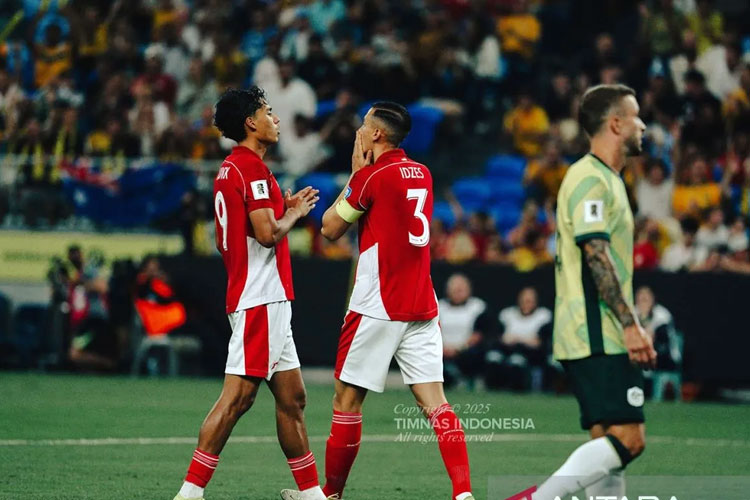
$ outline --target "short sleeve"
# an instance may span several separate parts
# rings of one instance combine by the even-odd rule
[[[572,223],[575,240],[578,244],[588,240],[597,238],[609,240],[610,236],[609,225],[611,217],[611,194],[605,181],[599,176],[590,176],[583,179],[573,190],[568,200],[567,212]]]
[[[245,203],[248,214],[255,210],[274,207],[271,197],[271,187],[272,179],[268,170],[258,165],[251,165],[242,173],[244,186],[245,198]]]
[[[365,211],[369,209],[372,202],[372,190],[373,186],[368,182],[372,174],[372,169],[368,168],[364,168],[356,172],[352,177],[343,198],[336,207],[337,213],[346,221],[352,223],[356,221]]]

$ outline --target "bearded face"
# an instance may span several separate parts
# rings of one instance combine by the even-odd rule
[[[624,142],[625,149],[625,153],[627,157],[638,156],[642,153],[642,132],[640,128],[636,128],[633,132]]]

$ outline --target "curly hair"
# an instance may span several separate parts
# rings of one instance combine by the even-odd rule
[[[257,110],[261,108],[266,101],[265,92],[260,88],[256,86],[252,86],[248,90],[234,89],[229,89],[223,93],[215,107],[214,122],[215,126],[221,131],[222,135],[237,142],[244,140],[247,136],[244,126],[246,118],[254,115]]]

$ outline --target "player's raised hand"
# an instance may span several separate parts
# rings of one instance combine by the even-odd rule
[[[352,156],[352,173],[356,172],[362,168],[373,163],[373,154],[372,150],[365,151],[363,145],[361,131],[357,129]]]
[[[639,365],[644,368],[655,368],[656,364],[656,352],[654,349],[652,340],[650,336],[641,326],[637,324],[629,326],[624,329],[624,342],[631,362]]]
[[[319,201],[319,190],[315,189],[310,186],[307,186],[293,195],[292,194],[290,188],[286,191],[284,199],[287,209],[294,209],[299,211],[300,217],[306,216],[311,210],[315,208],[317,201]]]

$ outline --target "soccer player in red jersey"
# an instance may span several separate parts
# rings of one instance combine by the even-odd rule
[[[436,433],[441,454],[453,485],[452,500],[472,499],[469,462],[463,430],[443,391],[442,337],[438,322],[438,307],[430,273],[430,225],[433,208],[433,189],[431,173],[427,167],[412,160],[398,146],[411,129],[411,120],[406,108],[395,103],[383,102],[372,105],[357,133],[352,160],[352,174],[347,186],[323,217],[322,234],[331,241],[342,237],[354,222],[359,221],[359,259],[354,287],[340,337],[335,372],[335,392],[331,432],[327,442],[324,493],[330,498],[341,498],[347,478],[359,448],[362,426],[362,405],[368,391],[383,392],[391,359],[395,356],[401,370],[404,382],[409,385],[418,405]],[[287,498],[297,498],[287,491]]]
[[[262,160],[267,148],[279,140],[279,123],[260,88],[253,87],[248,90],[227,90],[216,105],[215,124],[222,134],[239,143],[221,165],[214,182],[214,200],[217,246],[223,258],[228,276],[226,309],[232,329],[222,393],[201,426],[198,443],[184,483],[175,500],[200,499],[218,463],[219,456],[236,422],[252,406],[261,382],[265,379],[276,401],[276,418],[279,441],[304,500],[326,499],[319,485],[314,456],[310,451],[303,415],[306,395],[290,324],[293,295],[289,248],[286,235],[298,219],[308,214],[318,200],[317,190],[308,187],[292,196],[290,191],[283,195],[275,178]]]

